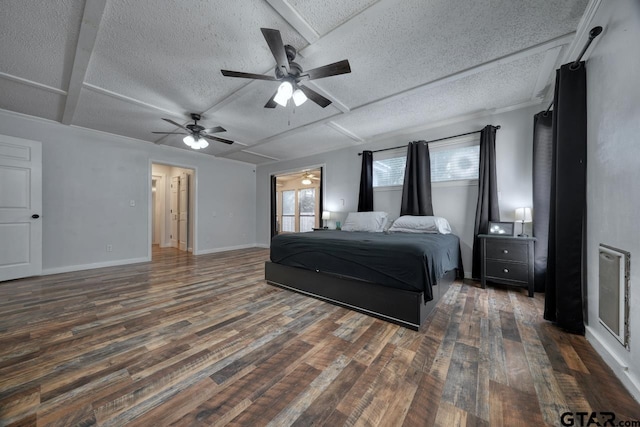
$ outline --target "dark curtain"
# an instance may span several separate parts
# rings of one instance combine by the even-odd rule
[[[362,164],[359,193],[358,206],[358,212],[368,212],[373,211],[373,151],[363,151],[362,156]]]
[[[278,234],[279,228],[277,222],[277,205],[276,207],[277,201],[277,178],[275,175],[271,177],[271,184],[270,207],[271,205],[270,214],[270,221],[271,225],[270,228],[270,232],[271,238]]]
[[[496,162],[495,139],[497,128],[488,124],[480,133],[480,144],[478,198],[475,218],[472,265],[472,278],[480,279],[481,262],[480,243],[477,236],[488,232],[489,221],[500,221],[499,207],[497,193]]]
[[[433,216],[431,185],[430,158],[428,145],[426,141],[417,141],[408,143],[404,181],[402,191],[401,210],[400,215],[421,215]]]
[[[555,322],[560,327],[570,332],[584,334],[583,309],[582,297],[584,272],[583,258],[585,246],[584,237],[586,198],[586,75],[585,62],[581,62],[579,67],[573,71],[572,64],[563,65],[556,73],[556,81],[554,97],[554,112],[552,124],[553,135],[548,252],[544,318]]]
[[[533,209],[534,215],[533,234],[535,238],[534,287],[536,292],[544,292],[547,272],[548,242],[551,183],[553,136],[552,125],[553,111],[537,113],[534,117],[533,150]]]

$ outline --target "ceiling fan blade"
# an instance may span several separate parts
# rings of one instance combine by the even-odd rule
[[[235,142],[233,141],[209,135],[201,135],[205,138],[211,140],[222,142],[228,144],[232,144]]]
[[[331,101],[318,93],[309,88],[305,86],[299,85],[298,87],[307,97],[309,99],[317,104],[323,108],[324,108],[331,104]]]
[[[351,72],[350,65],[348,60],[344,60],[323,66],[305,72],[309,80],[323,78],[331,76],[349,73]]]
[[[264,108],[276,108],[277,104],[274,99],[276,96],[278,92],[277,90],[264,106]]]
[[[153,134],[157,134],[174,135],[187,135],[186,133],[172,132],[152,132]]]
[[[211,128],[206,130],[207,133],[212,133],[227,132],[225,131],[227,130],[220,126],[215,126],[217,127]]]
[[[282,69],[283,67],[286,71],[285,75],[288,74],[290,70],[289,67],[289,63],[281,36],[280,32],[278,30],[265,28],[261,28],[262,33],[276,61],[278,68]]]
[[[273,81],[278,80],[273,76],[264,75],[258,74],[241,72],[235,71],[225,70],[221,70],[221,72],[224,76],[231,77],[246,78],[251,79],[264,80]]]
[[[183,129],[188,131],[188,129],[184,126],[172,120],[164,118],[161,119],[172,124]]]

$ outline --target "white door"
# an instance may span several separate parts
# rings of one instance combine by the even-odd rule
[[[189,202],[189,175],[184,172],[180,175],[179,188],[178,225],[178,233],[179,249],[185,251],[188,249],[188,222],[189,208],[188,210]]]
[[[178,247],[178,240],[179,230],[178,225],[179,203],[178,195],[180,178],[179,176],[175,176],[171,178],[170,206],[170,212],[171,226],[170,239],[171,247]]]
[[[40,216],[42,212],[42,195],[41,142],[27,140],[0,135],[0,281],[32,276],[41,274],[42,266],[42,220]]]

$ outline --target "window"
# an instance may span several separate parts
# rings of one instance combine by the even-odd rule
[[[451,181],[477,180],[479,171],[479,146],[477,136],[471,138],[467,136],[444,142],[430,144],[431,177],[432,183],[439,183]],[[381,153],[373,163],[373,188],[379,187],[402,186],[404,181],[404,175],[406,163],[406,148]]]
[[[299,230],[300,232],[311,231],[315,226],[315,188],[301,189],[298,194],[299,204],[300,225]]]
[[[282,191],[282,232],[295,232],[295,190],[288,191]]]

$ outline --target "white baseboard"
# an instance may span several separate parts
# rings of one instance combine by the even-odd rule
[[[625,362],[616,356],[615,352],[611,351],[609,347],[597,331],[586,325],[585,337],[596,351],[603,359],[626,388],[635,399],[640,403],[640,379],[634,374],[629,372],[628,367]]]
[[[215,253],[235,250],[251,248],[259,247],[257,244],[253,243],[249,244],[247,244],[234,246],[215,248],[210,249],[200,250],[196,253],[193,254],[197,255],[201,255]]]
[[[68,266],[43,269],[41,275],[48,275],[64,273],[85,270],[95,269],[100,268],[117,266],[147,262],[151,261],[151,259],[147,257],[143,257],[139,258],[136,258],[101,262]]]
[[[270,247],[270,245],[269,244],[257,243],[256,242],[255,247],[269,249]]]

